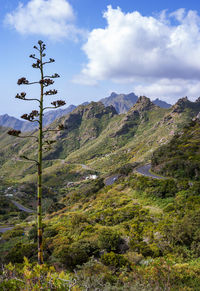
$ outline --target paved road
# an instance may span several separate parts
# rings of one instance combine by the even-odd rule
[[[13,200],[11,200],[14,205],[20,210],[28,213],[34,213],[34,211],[25,207],[19,203]],[[3,233],[7,231],[12,229],[13,227],[14,226],[9,226],[1,227],[0,225],[0,233]]]
[[[12,229],[14,227],[9,226],[11,227],[0,227],[0,232],[3,233],[7,231]]]
[[[136,171],[137,172],[145,176],[157,179],[167,179],[164,177],[160,177],[162,176],[155,175],[149,172],[149,171],[151,168],[151,164],[147,164],[143,166],[137,168]]]
[[[20,210],[28,213],[33,213],[34,211],[25,207],[19,203],[13,200],[12,199],[12,203]]]
[[[105,184],[106,186],[111,185],[117,180],[118,180],[118,179],[120,175],[119,174],[115,174],[117,175],[114,175],[106,179],[105,180]]]

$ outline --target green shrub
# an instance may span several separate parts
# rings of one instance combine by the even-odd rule
[[[28,234],[29,240],[33,240],[35,243],[37,240],[37,226],[35,225],[33,225],[31,229],[30,229]]]
[[[15,237],[19,237],[24,235],[24,229],[21,227],[15,226],[17,227],[12,228],[14,229],[9,230],[4,233],[3,232],[2,238],[6,240],[8,240]]]
[[[50,238],[56,236],[58,233],[59,232],[55,229],[51,227],[46,227],[44,230],[44,234],[43,232],[44,238]]]
[[[8,262],[17,263],[23,263],[24,259],[24,257],[26,257],[32,261],[36,260],[37,259],[36,255],[37,245],[36,243],[22,244],[24,243],[18,243],[12,248],[11,248],[5,257],[5,262],[10,263]]]
[[[98,255],[99,251],[99,249],[95,242],[91,241],[84,240],[80,240],[80,241],[72,243],[71,245],[65,245],[61,246],[58,250],[56,249],[54,250],[53,255],[53,256],[58,258],[63,265],[68,269],[72,271],[77,265],[81,265],[89,260],[90,257],[94,255],[94,256]]]
[[[100,249],[108,251],[108,252],[113,251],[115,252],[119,252],[120,248],[120,245],[122,241],[122,239],[119,234],[119,233],[109,228],[104,228],[99,232],[98,242]]]
[[[123,255],[117,254],[113,252],[109,252],[111,253],[104,253],[101,257],[101,262],[107,266],[109,266],[114,267],[118,269],[124,267],[128,267],[130,265],[128,261]]]

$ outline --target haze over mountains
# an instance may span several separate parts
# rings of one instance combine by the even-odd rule
[[[134,93],[126,94],[118,94],[114,92],[112,92],[110,96],[102,99],[99,101],[101,102],[106,106],[108,106],[113,105],[115,108],[118,114],[126,113],[133,105],[137,102],[138,98]],[[14,129],[24,131],[30,131],[36,128],[37,125],[29,122],[24,121],[14,117],[7,115],[9,114],[3,114],[5,115],[0,115],[0,126],[13,128]],[[47,125],[51,123],[56,119],[62,116],[66,115],[74,110],[76,107],[75,105],[71,105],[64,109],[50,110],[44,114],[44,125]],[[162,108],[169,108],[172,106],[171,105],[157,98],[152,102]],[[86,105],[90,103],[86,102],[81,105]]]

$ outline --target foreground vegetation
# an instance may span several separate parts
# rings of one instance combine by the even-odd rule
[[[102,179],[73,186],[71,190],[62,189],[60,195],[64,196],[60,201],[62,208],[54,213],[51,207],[45,219],[44,230],[44,257],[47,264],[41,267],[35,264],[36,256],[35,252],[36,244],[36,227],[34,223],[24,223],[1,235],[4,243],[0,245],[1,261],[4,266],[8,264],[1,272],[1,286],[2,290],[38,290],[40,284],[47,291],[49,287],[53,290],[95,290],[95,288],[102,288],[99,290],[197,290],[200,283],[200,263],[199,259],[200,251],[199,245],[200,209],[199,183],[195,182],[191,185],[188,180],[182,180],[176,181],[172,179],[158,180],[141,176],[131,173],[123,176],[114,184],[110,186],[104,186]],[[24,262],[24,255],[29,261]]]
[[[52,124],[53,129],[62,121],[65,127],[61,135],[50,134],[49,138],[54,137],[56,141],[50,152],[44,154],[44,180],[43,212],[44,256],[45,266],[36,265],[37,231],[35,213],[24,213],[15,208],[11,199],[5,198],[5,193],[12,193],[15,200],[32,209],[37,208],[33,200],[36,176],[31,166],[24,163],[17,163],[13,167],[13,160],[7,158],[32,150],[30,155],[33,159],[37,151],[34,143],[18,143],[14,148],[12,137],[6,137],[2,128],[1,142],[4,146],[0,149],[1,157],[1,200],[4,206],[1,215],[1,225],[10,223],[16,227],[2,234],[0,242],[0,262],[2,266],[0,276],[0,289],[5,290],[172,290],[199,290],[200,282],[200,231],[200,224],[199,141],[199,125],[198,120],[188,123],[195,116],[200,107],[200,102],[191,102],[182,98],[170,109],[160,109],[151,103],[147,97],[141,97],[134,107],[126,114],[119,116],[112,107],[106,108],[100,103],[92,103],[86,106],[80,106],[68,116]],[[138,175],[135,170],[137,166],[150,161],[153,152],[153,170],[162,173],[168,179],[154,179]],[[106,186],[106,180],[111,177],[115,177],[115,183]]]

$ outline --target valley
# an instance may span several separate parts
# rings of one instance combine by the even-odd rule
[[[44,152],[43,169],[43,196],[42,200],[44,245],[44,257],[47,264],[44,271],[45,275],[50,274],[59,280],[62,289],[66,280],[75,286],[73,290],[84,290],[87,281],[87,290],[135,290],[197,290],[200,283],[199,234],[200,178],[199,180],[200,126],[199,116],[200,108],[200,99],[193,102],[181,97],[172,107],[161,108],[142,95],[127,111],[120,114],[113,104],[106,106],[101,102],[94,102],[76,107],[69,113],[56,119],[45,128],[55,130],[60,122],[65,127],[62,132],[49,131],[45,136],[54,143]],[[1,202],[0,225],[1,236],[0,245],[1,264],[17,264],[24,267],[34,276],[34,264],[36,257],[37,234],[36,229],[36,166],[29,161],[24,161],[22,156],[27,156],[31,159],[37,158],[37,147],[34,139],[22,139],[6,135],[8,128],[0,127],[0,164],[1,178],[0,198]],[[17,267],[15,273],[18,278],[25,278]],[[32,135],[37,136],[37,131],[33,130]],[[28,260],[24,266],[24,255]],[[10,280],[15,279],[10,272]],[[120,97],[113,94],[112,99]],[[50,271],[47,266],[54,266]],[[5,232],[6,224],[9,229]],[[22,286],[19,280],[18,287]]]

